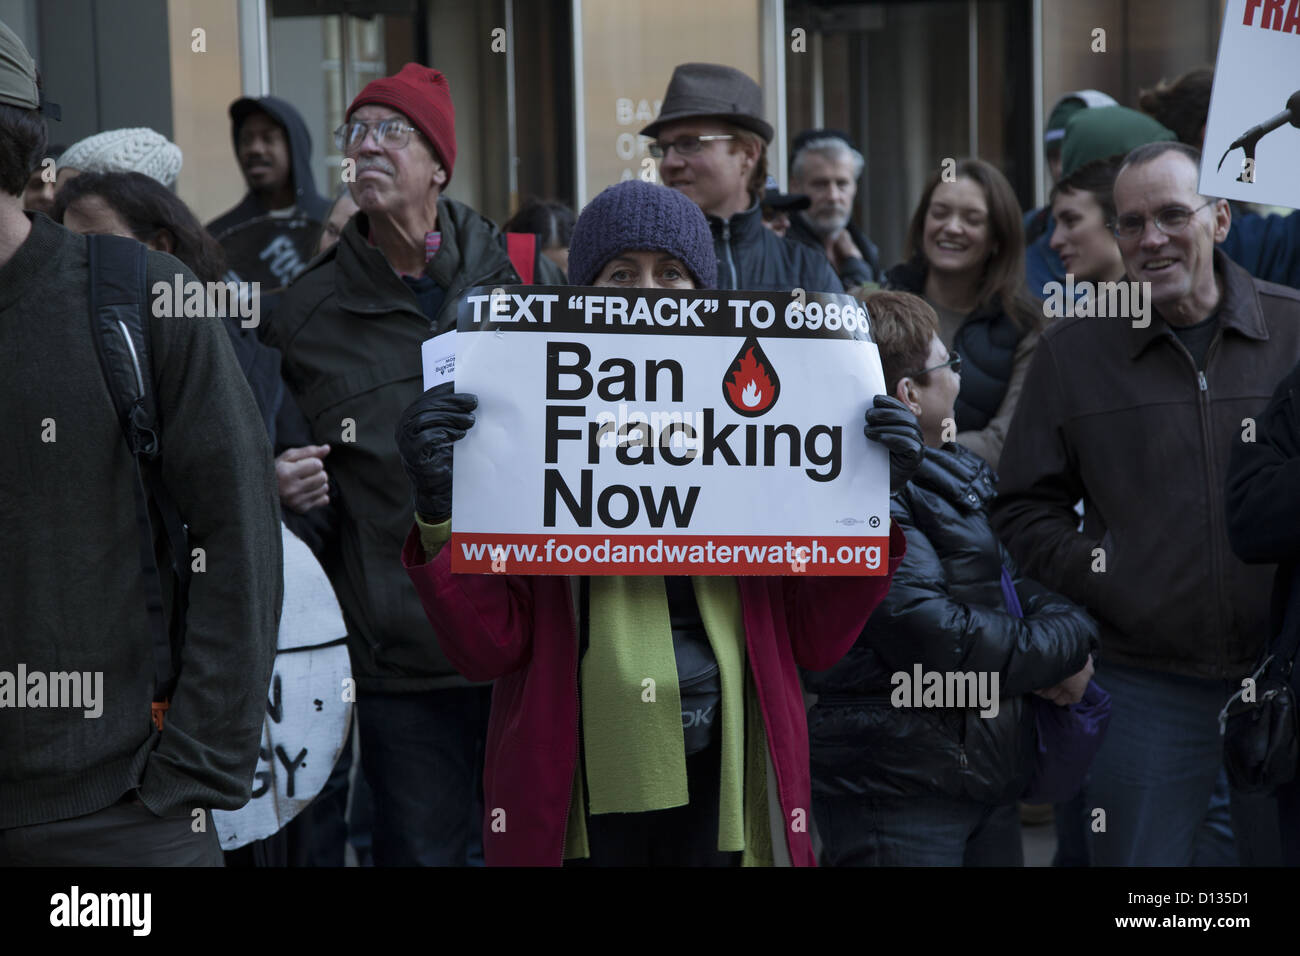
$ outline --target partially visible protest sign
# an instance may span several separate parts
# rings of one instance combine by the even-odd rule
[[[455,330],[452,329],[423,342],[422,351],[423,384],[426,391],[448,381],[454,380],[455,366]]]
[[[347,739],[352,710],[351,668],[342,613],[324,571],[306,544],[281,525],[284,565],[284,596],[273,675],[268,693],[258,760],[249,802],[237,811],[213,811],[213,818],[223,850],[232,850],[278,832],[315,798],[330,776]]]
[[[452,571],[599,575],[748,574],[876,575],[888,570],[888,454],[863,434],[864,412],[885,384],[865,309],[847,295],[602,289],[522,286],[471,290],[459,308],[454,362],[456,390],[477,394],[476,424],[455,447],[453,488]]]
[[[1300,47],[1300,2],[1275,0],[1227,0],[1204,140],[1199,189],[1202,194],[1264,204],[1300,208]]]

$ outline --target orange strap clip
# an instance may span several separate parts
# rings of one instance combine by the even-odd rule
[[[163,731],[164,726],[164,714],[169,708],[169,701],[154,701],[151,705],[151,718],[152,722],[159,732]]]

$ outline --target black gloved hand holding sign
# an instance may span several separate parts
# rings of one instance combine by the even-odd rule
[[[889,452],[891,493],[898,491],[906,484],[919,468],[924,456],[924,443],[922,433],[915,415],[899,400],[883,394],[874,396],[874,405],[866,411],[864,431],[867,438],[885,445]]]
[[[454,383],[446,382],[425,392],[403,412],[397,427],[395,438],[403,464],[414,490],[416,510],[425,521],[436,523],[447,520],[452,511],[452,476],[453,458],[452,443],[461,439],[475,423],[474,410],[479,402],[473,393],[453,392]]]

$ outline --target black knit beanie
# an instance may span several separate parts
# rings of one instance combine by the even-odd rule
[[[710,231],[703,213],[696,204],[679,192],[667,187],[634,179],[619,183],[604,190],[584,208],[576,223],[569,248],[568,275],[572,285],[590,285],[612,258],[625,251],[663,251],[677,257],[692,275],[698,288],[715,288],[717,265]]]

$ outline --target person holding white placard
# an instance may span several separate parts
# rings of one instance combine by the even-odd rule
[[[474,426],[477,398],[440,385],[409,407],[398,426],[397,443],[415,490],[416,519],[402,556],[447,657],[471,680],[495,680],[485,768],[484,852],[488,865],[559,865],[570,861],[596,865],[814,865],[806,723],[797,665],[826,669],[845,651],[886,591],[906,545],[896,529],[891,532],[889,574],[878,577],[595,577],[452,575],[450,567],[452,444]],[[635,288],[709,288],[716,282],[716,260],[706,220],[696,205],[674,190],[630,180],[605,190],[581,213],[570,249],[570,277],[575,284]],[[897,401],[879,395],[866,415],[865,433],[890,448],[891,485],[902,486],[920,461],[923,440],[913,414]]]

